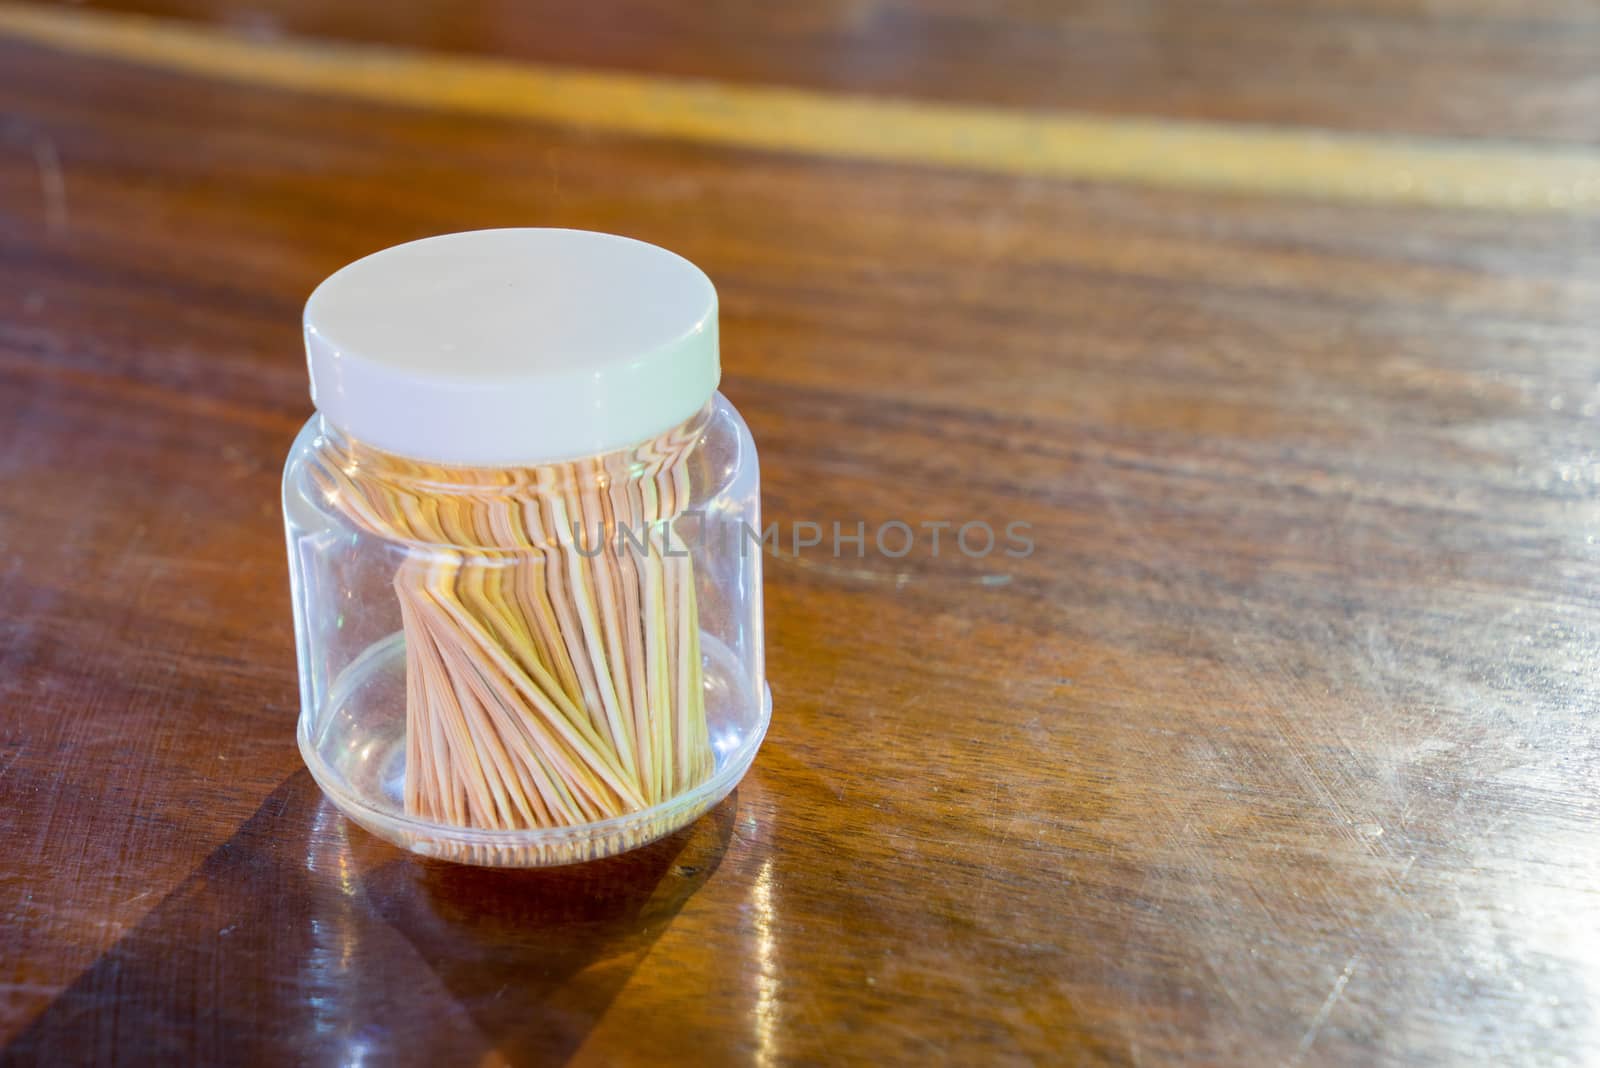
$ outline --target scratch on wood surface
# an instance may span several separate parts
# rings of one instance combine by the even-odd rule
[[[55,143],[49,138],[41,137],[34,141],[34,155],[44,199],[47,225],[52,233],[63,233],[71,224],[64,175]]]
[[[1340,999],[1352,975],[1360,960],[1359,954],[1351,956],[1342,972],[1335,980],[1329,993],[1313,1017],[1299,1043],[1291,1064],[1299,1062],[1309,1050]]]

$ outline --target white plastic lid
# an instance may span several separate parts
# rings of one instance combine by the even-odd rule
[[[327,278],[306,302],[304,325],[313,402],[329,423],[359,441],[401,456],[443,464],[490,466],[529,464],[593,455],[645,441],[688,419],[711,398],[720,378],[716,290],[703,272],[678,255],[636,240],[588,231],[528,228],[455,233],[402,244],[355,261]]]

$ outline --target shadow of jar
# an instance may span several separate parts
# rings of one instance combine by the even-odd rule
[[[738,792],[688,828],[632,853],[572,868],[517,871],[468,868],[413,858],[349,825],[323,797],[307,772],[287,778],[248,821],[51,1003],[0,1055],[5,1064],[104,1063],[478,1063],[495,1051],[515,1064],[562,1061],[576,1048],[665,927],[720,865],[735,826]]]

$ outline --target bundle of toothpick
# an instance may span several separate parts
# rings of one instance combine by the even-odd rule
[[[709,777],[714,765],[706,724],[694,576],[689,557],[661,551],[667,526],[689,506],[689,434],[678,430],[626,453],[530,468],[441,468],[352,445],[315,473],[324,491],[360,527],[409,548],[395,578],[406,644],[406,812],[424,819],[490,830],[570,826],[633,812],[675,796]]]

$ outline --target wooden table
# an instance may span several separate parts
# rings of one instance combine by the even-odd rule
[[[717,2],[325,4],[302,0],[170,0],[67,8],[0,6],[0,964],[5,1062],[454,1064],[1115,1063],[1593,1063],[1600,1055],[1600,503],[1600,12],[1571,2],[1356,0],[964,5],[871,0],[772,5]],[[725,388],[761,443],[767,515],[782,523],[1030,523],[1031,555],[884,554],[785,549],[767,570],[772,734],[738,793],[692,829],[627,857],[566,871],[499,873],[417,862],[344,823],[313,787],[295,748],[296,687],[277,487],[286,446],[309,410],[297,319],[312,285],[352,257],[423,234],[507,224],[622,231],[682,251],[712,274],[723,298]]]

